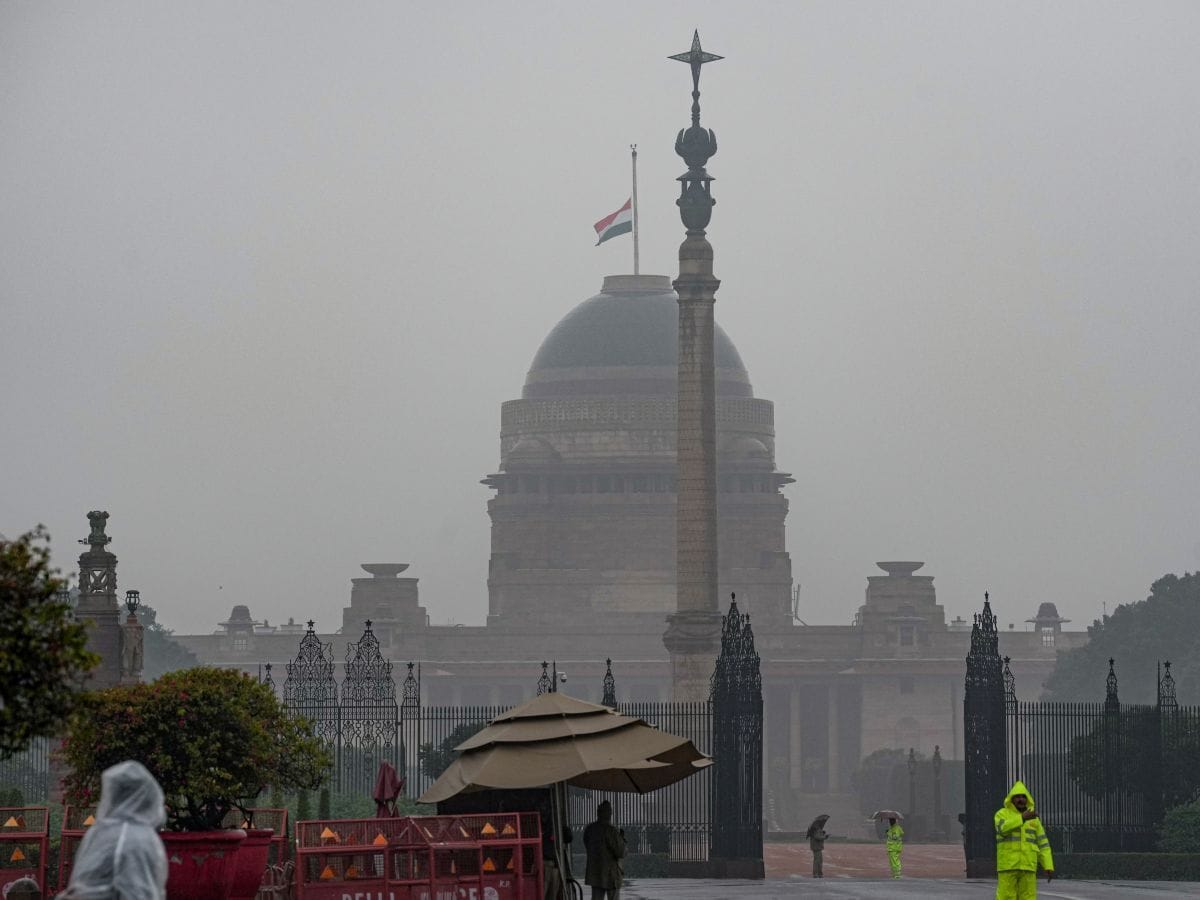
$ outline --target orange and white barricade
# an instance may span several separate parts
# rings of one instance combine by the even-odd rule
[[[0,893],[7,894],[7,887],[21,878],[33,878],[44,893],[48,894],[46,871],[48,852],[48,809],[44,807],[0,807]]]

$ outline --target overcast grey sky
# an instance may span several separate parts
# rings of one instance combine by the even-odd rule
[[[686,49],[694,26],[723,61],[705,68],[702,114],[721,142],[713,162],[718,319],[739,347],[758,395],[775,401],[778,466],[795,474],[787,539],[809,623],[848,623],[877,559],[925,559],[947,613],[969,615],[990,588],[1004,623],[1023,620],[1048,599],[1079,626],[1119,602],[1140,599],[1160,574],[1200,568],[1198,338],[1200,334],[1200,3],[925,3],[4,3],[0,8],[0,382],[4,384],[0,531],[12,535],[44,521],[53,533],[56,563],[72,570],[89,508],[108,509],[122,589],[136,587],[177,631],[209,631],[239,602],[272,622],[290,615],[334,628],[360,562],[409,561],[434,621],[482,622],[486,609],[489,491],[477,481],[497,468],[500,402],[517,397],[538,343],[562,315],[632,263],[628,237],[595,248],[591,224],[627,199],[630,142],[639,144],[643,272],[674,274],[679,240],[674,132],[688,122],[689,71],[666,57]]]

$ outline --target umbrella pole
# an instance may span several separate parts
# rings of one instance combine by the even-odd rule
[[[571,853],[567,851],[565,842],[562,838],[565,832],[565,817],[566,785],[563,781],[552,784],[552,826],[554,830],[554,842],[556,860],[561,877],[564,893],[571,900],[582,900],[582,888],[575,879],[571,870]]]

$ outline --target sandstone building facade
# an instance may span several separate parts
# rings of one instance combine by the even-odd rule
[[[499,466],[482,481],[490,490],[491,547],[484,626],[434,626],[404,563],[365,564],[339,621],[320,621],[316,629],[340,656],[370,618],[386,654],[397,663],[420,661],[425,703],[516,703],[532,695],[543,658],[553,658],[569,678],[566,691],[599,701],[606,659],[611,658],[620,699],[650,700],[670,697],[670,663],[662,641],[666,616],[675,610],[675,404],[677,309],[669,278],[643,275],[606,277],[601,292],[579,304],[551,330],[533,359],[520,396],[502,407]],[[739,607],[751,613],[764,670],[766,782],[772,826],[786,828],[807,824],[814,810],[852,815],[852,777],[862,757],[879,748],[910,748],[956,760],[962,755],[962,688],[970,622],[948,622],[921,562],[881,562],[860,606],[848,598],[826,598],[854,624],[807,627],[792,615],[792,576],[785,536],[790,476],[777,467],[772,402],[756,396],[734,342],[717,328],[716,357],[720,595],[737,592]],[[1014,603],[1000,598],[1001,652],[1010,656],[1023,698],[1034,699],[1060,650],[1086,641],[1082,632],[1065,632],[1052,604]],[[202,661],[256,671],[262,663],[281,667],[295,655],[301,627],[260,624],[241,606],[212,634],[179,637]]]

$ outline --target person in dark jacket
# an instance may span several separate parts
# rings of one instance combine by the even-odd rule
[[[813,878],[823,878],[823,848],[828,835],[824,828],[825,821],[819,820],[813,822],[806,834],[813,857]]]
[[[625,854],[624,832],[611,825],[612,813],[611,803],[605,799],[598,807],[596,820],[586,827],[583,836],[586,853],[585,883],[592,888],[591,900],[619,900],[623,877],[621,861]]]

